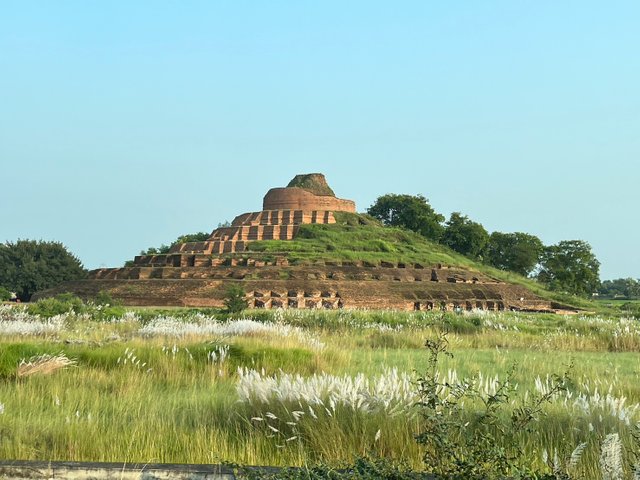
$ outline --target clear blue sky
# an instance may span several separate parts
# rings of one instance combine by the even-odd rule
[[[568,238],[587,240],[602,263],[601,278],[640,277],[640,187],[640,1],[618,1],[308,1],[8,1],[0,0],[0,201],[4,217],[0,225],[0,241],[27,238],[63,241],[89,268],[120,265],[144,248],[170,242],[182,233],[209,230],[242,212],[259,210],[267,188],[285,185],[295,173],[324,172],[338,195],[355,200],[361,212],[384,193],[424,194],[443,215],[460,210],[492,231],[523,231],[537,235],[548,245]]]

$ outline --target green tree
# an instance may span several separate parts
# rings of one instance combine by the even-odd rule
[[[478,258],[483,251],[489,239],[489,235],[485,228],[479,223],[472,221],[467,217],[458,212],[453,212],[450,217],[445,226],[445,230],[442,237],[441,242],[457,252],[472,258]]]
[[[140,255],[151,255],[166,254],[170,251],[171,246],[164,244],[162,244],[158,247],[150,247],[145,250],[140,250]]]
[[[180,235],[175,241],[173,241],[170,245],[162,244],[158,247],[150,247],[140,252],[140,255],[156,255],[169,253],[172,247],[181,243],[205,241],[209,238],[210,234],[205,232],[198,232],[196,233]]]
[[[62,243],[49,241],[19,240],[15,243],[7,242],[0,245],[0,286],[16,292],[19,299],[27,302],[35,292],[52,287],[62,282],[82,278],[87,274],[79,259],[69,252]]]
[[[486,263],[502,270],[506,270],[518,273],[524,276],[528,276],[534,269],[538,263],[544,247],[542,241],[536,236],[521,232],[509,233],[493,232],[490,236],[484,254],[484,259]]]
[[[223,302],[227,313],[239,313],[248,307],[248,302],[246,298],[246,294],[242,286],[236,284],[232,284],[227,288]]]
[[[206,241],[210,237],[211,233],[201,232],[186,234],[178,237],[171,245],[171,247],[178,244],[190,242],[197,242]]]
[[[540,269],[537,276],[538,280],[547,285],[550,289],[583,296],[588,296],[597,290],[599,286],[599,269],[600,263],[592,252],[591,247],[587,242],[579,240],[572,240],[568,241],[562,241],[555,245],[545,247],[540,260]]]
[[[597,292],[602,295],[612,296],[636,297],[640,296],[640,281],[632,278],[618,278],[620,279],[608,280],[603,281]]]
[[[435,212],[428,202],[426,198],[421,195],[412,196],[408,195],[387,194],[378,198],[374,204],[367,211],[368,214],[379,220],[385,225],[389,226],[402,227],[418,233],[434,241],[439,241],[445,231],[442,222],[446,219],[442,215]]]

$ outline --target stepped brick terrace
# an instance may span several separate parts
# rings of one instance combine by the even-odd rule
[[[165,260],[176,266],[183,266],[183,255],[187,254],[205,256],[216,254],[244,252],[247,242],[261,240],[292,240],[296,234],[300,225],[317,223],[324,224],[336,223],[332,212],[339,211],[355,213],[355,205],[353,201],[336,198],[328,186],[322,173],[295,177],[286,188],[273,188],[268,191],[263,200],[263,209],[259,212],[245,213],[236,217],[230,227],[221,227],[213,231],[208,240],[204,242],[190,242],[175,246]],[[293,186],[303,181],[316,185],[316,192],[323,184],[330,193],[324,194],[315,193],[307,189]],[[155,264],[163,259],[153,258],[137,257],[135,263],[141,265]],[[187,264],[195,265],[195,258],[187,257]],[[176,253],[180,258],[180,263],[177,261]]]
[[[250,306],[256,308],[351,308],[433,310],[505,310],[548,311],[562,307],[538,297],[523,287],[502,282],[480,272],[449,265],[420,263],[315,260],[309,263],[291,262],[286,253],[266,256],[247,248],[252,241],[294,240],[301,226],[307,224],[335,224],[338,212],[356,213],[354,201],[337,198],[322,174],[297,175],[285,188],[271,188],[264,197],[262,210],[238,215],[229,226],[216,228],[206,241],[184,243],[173,246],[168,254],[136,256],[132,265],[120,268],[108,268],[91,271],[88,280],[65,283],[55,289],[43,292],[42,297],[69,290],[85,298],[92,298],[102,289],[129,305],[182,306],[221,306],[229,284],[240,284],[246,292]]]

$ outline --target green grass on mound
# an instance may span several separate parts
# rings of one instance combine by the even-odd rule
[[[367,215],[340,212],[334,214],[338,223],[329,225],[319,224],[307,224],[301,226],[295,239],[290,241],[280,240],[256,241],[248,244],[248,252],[263,253],[266,258],[271,258],[279,254],[285,254],[291,263],[312,263],[316,261],[359,261],[377,264],[383,261],[395,263],[419,263],[425,266],[440,264],[478,271],[504,282],[520,285],[529,289],[538,296],[563,304],[593,310],[603,310],[594,302],[569,295],[548,291],[536,281],[511,272],[499,270],[475,261],[457,253],[445,246],[431,241],[420,235],[400,228],[386,227]]]
[[[248,251],[269,254],[286,253],[289,261],[304,263],[318,260],[335,261],[362,261],[376,263],[380,261],[431,264],[443,263],[449,265],[457,265],[471,268],[475,265],[473,261],[453,252],[447,247],[434,243],[415,233],[404,229],[383,226],[369,216],[341,212],[335,214],[337,223],[328,225],[320,224],[310,224],[302,225],[293,241],[277,240],[259,241],[248,243]]]

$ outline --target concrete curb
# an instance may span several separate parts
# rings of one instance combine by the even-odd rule
[[[139,464],[87,462],[57,462],[6,460],[0,462],[0,480],[36,480],[41,479],[74,480],[86,479],[97,480],[218,480],[233,480],[237,478],[233,469],[227,466],[219,465],[187,464]],[[281,470],[273,467],[252,467],[246,470],[254,470],[275,473]]]

